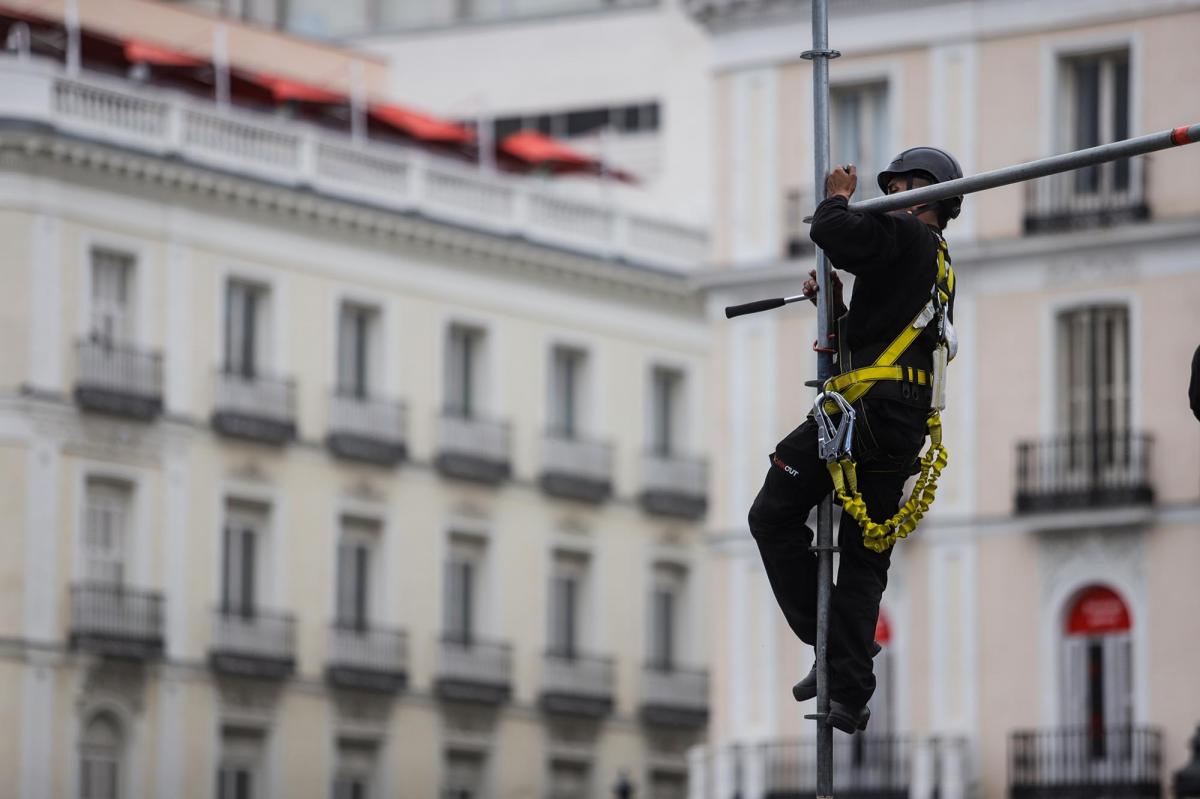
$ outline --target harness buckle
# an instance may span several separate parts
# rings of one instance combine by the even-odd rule
[[[851,447],[856,413],[850,403],[837,391],[821,391],[814,400],[814,417],[818,430],[818,450],[820,457],[829,464],[851,455]],[[835,423],[831,416],[825,409],[825,402],[831,402],[838,406],[841,413],[840,419]]]

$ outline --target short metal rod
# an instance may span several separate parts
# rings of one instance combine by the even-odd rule
[[[833,797],[832,730],[826,721],[830,708],[827,649],[833,578],[832,548],[832,497],[828,493],[818,504],[816,540],[818,564],[817,585],[817,624],[815,650],[817,685],[817,765],[817,799],[824,799]],[[813,66],[814,164],[815,197],[823,198],[825,193],[824,179],[829,170],[829,60],[837,55],[828,47],[828,0],[812,0],[812,50],[810,54]],[[816,254],[818,329],[821,341],[828,342],[833,331],[833,308],[829,260],[818,246]],[[831,352],[817,350],[817,376],[821,384],[832,375],[833,367]]]
[[[1200,141],[1200,123],[1167,130],[1001,168],[954,180],[862,201],[851,203],[850,208],[859,211],[886,212],[1047,176],[1124,158],[1131,157]]]

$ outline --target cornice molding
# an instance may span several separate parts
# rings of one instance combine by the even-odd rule
[[[15,129],[0,127],[0,170],[38,174],[37,164],[50,164],[130,181],[146,187],[171,191],[196,199],[225,203],[230,213],[251,212],[270,214],[279,223],[311,228],[315,224],[360,238],[363,243],[399,242],[420,252],[458,259],[486,259],[489,271],[501,266],[515,276],[536,279],[554,279],[577,289],[601,291],[686,314],[702,315],[702,299],[692,286],[688,274],[529,241],[523,237],[499,235],[412,212],[398,212],[317,192],[311,187],[294,188],[67,135],[48,129],[32,129],[26,123]]]

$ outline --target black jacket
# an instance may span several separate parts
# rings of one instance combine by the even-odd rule
[[[855,366],[867,365],[856,355],[862,351],[876,352],[887,346],[929,301],[937,270],[938,233],[914,215],[903,212],[882,214],[851,211],[845,198],[833,197],[822,202],[815,211],[809,237],[829,256],[833,266],[856,276],[852,297],[841,328],[846,339],[842,344],[855,354]],[[929,369],[937,335],[931,324],[913,345],[903,363]]]

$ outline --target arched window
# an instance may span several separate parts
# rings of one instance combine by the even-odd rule
[[[1133,720],[1132,706],[1131,615],[1122,597],[1106,586],[1092,585],[1077,593],[1067,607],[1063,632],[1063,677],[1062,681],[1063,721],[1066,726],[1086,729],[1088,746],[1094,759],[1107,757],[1108,742],[1113,730],[1129,728]]]
[[[102,711],[93,715],[84,728],[80,746],[80,799],[116,799],[120,796],[121,784],[121,767],[123,738],[120,724],[112,712]]]

